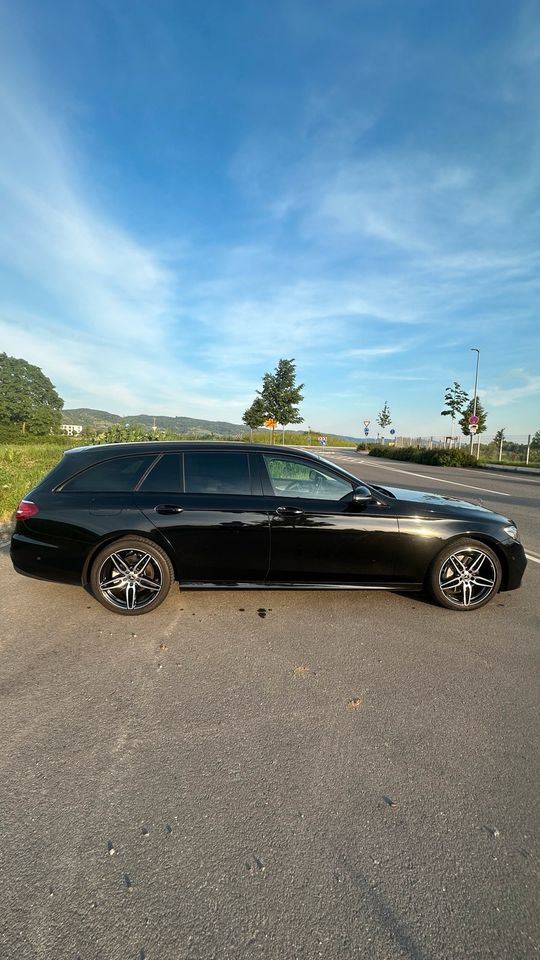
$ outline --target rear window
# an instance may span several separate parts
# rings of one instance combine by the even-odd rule
[[[114,458],[95,464],[65,483],[62,487],[62,491],[77,492],[127,492],[132,491],[155,459],[155,454]]]
[[[225,452],[192,453],[184,453],[185,487],[185,493],[236,494],[251,494],[251,485],[248,456],[244,454]]]

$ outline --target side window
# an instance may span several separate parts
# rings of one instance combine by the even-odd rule
[[[313,466],[305,462],[291,459],[282,459],[268,455],[263,455],[275,496],[308,498],[339,501],[352,492],[352,485],[344,479],[338,478],[317,466]]]
[[[234,495],[251,494],[251,485],[248,456],[244,454],[229,452],[186,452],[184,456],[185,493],[230,494]]]
[[[181,472],[181,459],[179,454],[164,454],[154,466],[139,488],[140,492],[147,493],[157,492],[162,493],[178,493],[182,491]]]
[[[125,457],[119,457],[101,461],[74,477],[62,486],[62,491],[77,492],[125,492],[132,491],[157,455],[153,454]]]

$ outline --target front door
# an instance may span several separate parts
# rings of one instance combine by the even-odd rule
[[[328,467],[280,453],[260,455],[270,520],[271,554],[268,580],[273,582],[338,583],[364,584],[391,583],[394,577],[395,555],[399,539],[398,522],[385,503],[356,504],[353,500],[353,483]]]

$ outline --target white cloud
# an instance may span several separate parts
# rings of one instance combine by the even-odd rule
[[[525,381],[515,386],[510,386],[490,385],[482,388],[482,401],[495,407],[504,407],[509,406],[525,398],[540,397],[540,376],[534,375],[530,375],[523,371],[516,371],[512,377]],[[540,407],[536,409],[540,416]]]

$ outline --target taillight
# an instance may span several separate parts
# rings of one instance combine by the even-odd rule
[[[35,515],[39,512],[39,508],[33,501],[22,500],[16,510],[16,520],[25,520]]]

